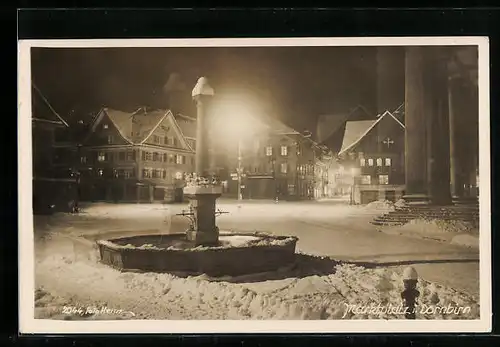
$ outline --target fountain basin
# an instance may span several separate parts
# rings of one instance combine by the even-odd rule
[[[197,246],[192,242],[188,240],[185,233],[180,233],[164,235],[144,235],[97,241],[101,262],[121,270],[137,271],[183,273],[189,275],[195,275],[206,274],[213,277],[228,276],[234,276],[273,271],[293,264],[295,260],[295,249],[298,238],[286,236],[277,236],[260,233],[247,234],[241,233],[227,233],[221,232],[219,238],[219,244],[212,246]]]

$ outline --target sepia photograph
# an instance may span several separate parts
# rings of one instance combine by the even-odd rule
[[[421,38],[116,40],[57,40],[21,41],[19,53],[19,197],[20,324],[29,332],[153,332],[220,332],[487,331],[491,325],[490,224],[489,74],[488,40],[480,37]]]

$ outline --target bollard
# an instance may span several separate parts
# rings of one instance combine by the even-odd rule
[[[415,306],[416,304],[417,298],[420,294],[418,290],[416,289],[418,280],[418,274],[416,270],[412,267],[407,267],[403,273],[403,282],[404,288],[402,292],[401,291],[401,296],[404,302],[405,312],[405,319],[416,319],[416,310]]]

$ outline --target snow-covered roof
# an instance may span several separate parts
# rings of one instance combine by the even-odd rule
[[[123,137],[130,142],[140,142],[144,141],[162,120],[166,116],[166,112],[163,110],[155,110],[148,113],[143,107],[132,113],[125,112],[118,110],[106,108],[104,111]],[[132,137],[132,131],[137,134],[139,135]]]
[[[363,138],[368,131],[376,121],[370,120],[366,120],[362,121],[347,121],[342,145],[341,149],[339,153],[340,154],[345,151],[356,143],[362,138]]]
[[[149,110],[145,107],[141,107],[134,112],[128,112],[104,107],[95,119],[91,128],[91,132],[95,131],[97,125],[98,125],[105,115],[107,115],[122,137],[129,143],[142,143],[146,141],[165,118],[170,117],[177,128],[183,133],[183,131],[176,120],[173,116],[170,110],[161,110],[157,109],[153,110]]]
[[[390,112],[386,111],[379,117],[375,121],[371,120],[363,121],[348,121],[346,124],[346,128],[341,149],[339,152],[339,155],[343,153],[348,150],[354,146],[370,132],[382,119],[386,117],[390,117],[394,119],[403,129],[405,128],[404,124],[399,120]]]
[[[183,134],[186,138],[196,139],[196,128],[197,130],[196,122],[196,118],[194,118],[181,114],[177,114],[176,113],[175,118]]]
[[[43,94],[36,85],[32,82],[32,102],[33,106],[32,115],[33,120],[38,121],[44,121],[69,127],[68,123],[58,114]]]

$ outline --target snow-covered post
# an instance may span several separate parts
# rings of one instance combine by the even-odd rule
[[[401,296],[404,302],[405,310],[405,319],[416,319],[416,309],[415,307],[417,298],[420,294],[416,288],[418,280],[418,274],[416,270],[412,267],[407,267],[403,273],[403,281],[404,289],[401,294]]]

